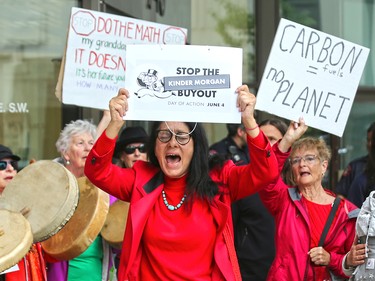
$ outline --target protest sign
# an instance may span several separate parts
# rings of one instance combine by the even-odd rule
[[[116,95],[119,88],[124,86],[126,66],[125,68],[125,44],[185,44],[187,37],[187,29],[120,16],[72,7],[66,50],[61,71],[56,89],[57,97],[62,87],[62,99],[63,103],[108,110],[109,99]]]
[[[341,137],[345,128],[363,70],[369,53],[369,49],[347,41],[285,19],[281,19],[266,66],[257,95],[256,109],[264,111],[291,120],[298,121],[299,117],[303,116],[307,125]]]
[[[237,95],[234,90],[242,84],[242,49],[238,48],[186,45],[182,46],[172,45],[126,45],[126,74],[125,87],[130,91],[129,109],[124,119],[130,120],[179,121],[223,123],[241,123],[241,117],[236,105]]]

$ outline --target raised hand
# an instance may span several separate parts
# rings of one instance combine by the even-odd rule
[[[237,99],[237,106],[240,112],[241,112],[242,122],[248,134],[252,137],[256,137],[259,133],[259,128],[254,117],[254,113],[255,109],[256,99],[255,95],[250,92],[248,86],[246,85],[242,85],[236,89],[236,93],[238,94]]]
[[[117,96],[112,98],[109,103],[109,107],[111,119],[106,130],[106,133],[109,138],[115,138],[125,122],[123,118],[128,110],[128,103],[129,93],[126,89],[122,88],[120,88]]]
[[[287,152],[294,142],[300,138],[306,131],[308,127],[305,123],[303,117],[299,117],[299,122],[296,122],[292,121],[289,126],[287,131],[280,142],[279,143],[279,147],[280,151],[285,152]]]

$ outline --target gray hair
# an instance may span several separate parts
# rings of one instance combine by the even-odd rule
[[[72,137],[77,135],[81,135],[82,134],[87,133],[91,134],[94,139],[96,138],[96,126],[89,121],[85,120],[75,120],[77,121],[72,121],[68,124],[65,125],[64,129],[60,132],[60,136],[56,142],[56,147],[58,152],[63,153],[67,152],[71,144]]]

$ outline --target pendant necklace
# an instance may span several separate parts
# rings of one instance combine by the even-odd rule
[[[185,193],[184,195],[179,203],[175,206],[172,205],[168,203],[167,198],[166,200],[166,195],[164,190],[162,190],[162,196],[164,203],[168,209],[168,210],[172,211],[176,210],[180,208],[184,202],[187,195]]]

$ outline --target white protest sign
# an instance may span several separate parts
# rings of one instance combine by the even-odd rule
[[[185,45],[181,46],[173,45],[126,45],[126,74],[125,87],[130,91],[129,109],[124,119],[132,120],[177,121],[224,123],[241,123],[241,116],[236,106],[237,95],[234,90],[242,84],[242,49],[238,48]]]
[[[264,111],[291,120],[298,121],[299,117],[303,116],[307,125],[341,137],[345,128],[363,70],[369,53],[369,49],[285,19],[281,19],[261,82],[257,97],[256,109]]]
[[[115,15],[77,8],[72,8],[65,59],[64,71],[62,87],[62,102],[68,104],[74,104],[80,106],[102,109],[108,109],[108,103],[110,98],[117,94],[119,88],[124,87],[125,75],[125,48],[126,44],[185,44],[187,37],[187,29],[125,17]]]

